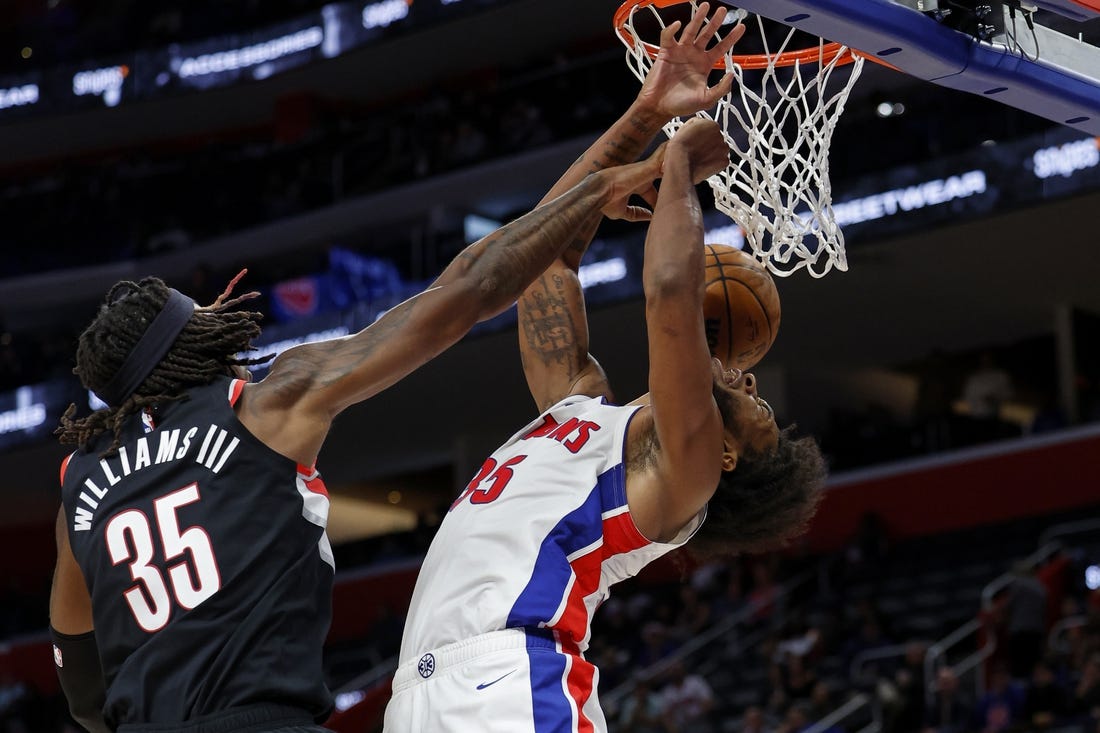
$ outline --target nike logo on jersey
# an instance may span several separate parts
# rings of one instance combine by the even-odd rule
[[[516,671],[516,669],[514,669],[509,672],[494,680],[486,683],[482,683],[476,686],[476,690],[482,690],[500,681]]]

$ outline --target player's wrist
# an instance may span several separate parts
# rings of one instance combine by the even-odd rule
[[[662,108],[658,100],[647,98],[641,94],[635,101],[628,112],[628,116],[635,128],[638,128],[641,132],[655,136],[665,124],[672,120],[674,116]]]

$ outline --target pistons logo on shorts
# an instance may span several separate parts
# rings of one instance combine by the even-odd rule
[[[57,645],[53,645],[53,654],[55,663],[58,668],[62,668],[64,666],[63,661],[63,656],[61,651]]]
[[[435,672],[435,661],[434,657],[430,652],[421,657],[418,664],[418,671],[421,676],[426,679],[430,677]]]

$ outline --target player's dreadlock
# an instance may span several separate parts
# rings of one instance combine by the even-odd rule
[[[228,310],[259,295],[254,291],[227,300],[234,286],[245,273],[241,271],[211,305],[195,311],[166,354],[136,390],[120,404],[96,411],[83,418],[75,419],[76,405],[70,405],[55,432],[60,442],[88,447],[92,440],[108,429],[113,429],[115,439],[102,455],[114,455],[120,444],[120,434],[128,416],[159,403],[184,399],[186,389],[211,382],[218,376],[234,376],[233,367],[264,363],[272,358],[241,359],[238,355],[255,349],[251,341],[260,334],[260,312]],[[112,287],[96,317],[79,337],[74,372],[86,388],[96,392],[109,383],[169,298],[170,288],[158,277],[146,277],[138,282],[122,281]]]

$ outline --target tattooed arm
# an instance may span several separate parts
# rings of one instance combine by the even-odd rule
[[[659,169],[650,161],[592,174],[567,191],[463,250],[428,289],[393,308],[375,323],[352,336],[293,347],[279,356],[262,382],[248,385],[237,408],[238,417],[254,435],[277,452],[307,466],[314,462],[334,417],[346,408],[389,387],[461,339],[478,322],[493,317],[508,308],[537,274],[543,271],[577,235],[581,225],[602,213],[620,218],[632,215],[625,203],[633,193],[650,186]]]
[[[670,119],[713,106],[729,89],[733,78],[728,74],[712,88],[706,82],[714,63],[744,34],[741,25],[732,29],[710,50],[705,49],[726,18],[727,9],[721,6],[707,22],[708,4],[704,2],[681,32],[678,20],[662,32],[660,53],[635,102],[564,174],[543,200],[555,198],[590,173],[630,163],[638,158]],[[588,351],[589,335],[583,295],[578,276],[579,264],[601,220],[597,213],[581,226],[569,247],[523,294],[518,303],[520,353],[527,381],[540,412],[571,393],[611,397],[606,375]],[[652,204],[657,192],[651,186],[641,193]]]

